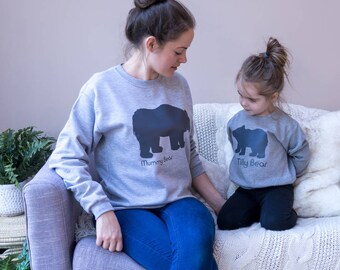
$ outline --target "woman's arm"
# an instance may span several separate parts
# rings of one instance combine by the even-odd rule
[[[98,126],[95,107],[94,96],[91,89],[86,83],[80,93],[72,109],[68,120],[65,126],[59,135],[56,147],[49,160],[49,166],[53,169],[63,178],[66,188],[72,191],[76,199],[81,205],[86,212],[91,213],[97,218],[102,214],[113,209],[111,204],[100,183],[93,180],[89,170],[90,155],[100,140],[102,134],[95,128]]]
[[[193,179],[193,186],[212,208],[217,215],[226,201],[216,189],[211,182],[209,178],[206,173],[203,173]]]

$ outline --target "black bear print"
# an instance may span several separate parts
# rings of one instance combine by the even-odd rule
[[[133,124],[133,131],[139,143],[140,149],[140,156],[143,158],[152,158],[154,153],[159,153],[163,151],[163,149],[160,145],[160,137],[169,137],[171,148],[173,150],[177,150],[184,147],[185,144],[184,139],[184,132],[189,131],[190,129],[190,120],[186,111],[167,104],[164,104],[154,109],[138,109],[134,114],[132,118]]]
[[[265,133],[262,129],[256,129],[252,130],[250,129],[246,129],[244,125],[242,127],[235,129],[237,130],[232,131],[232,133],[238,144],[235,153],[239,153],[239,155],[245,155],[246,149],[248,147],[251,149],[251,153],[248,155],[253,157],[264,158],[265,156],[265,151],[268,143],[268,139],[266,131]]]

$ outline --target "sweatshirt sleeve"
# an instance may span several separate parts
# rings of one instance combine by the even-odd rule
[[[308,141],[307,141],[304,133],[300,127],[301,126],[297,126],[297,127],[293,129],[295,135],[292,136],[289,145],[288,153],[290,161],[292,162],[295,168],[297,177],[300,177],[305,171],[306,170],[310,160],[310,152],[309,145]]]
[[[205,171],[202,164],[198,153],[196,149],[196,144],[194,140],[192,138],[191,141],[190,145],[191,149],[191,157],[190,166],[192,178],[194,178],[204,173]]]
[[[190,133],[190,165],[189,163],[191,175],[192,179],[193,179],[202,174],[206,171],[205,170],[199,157],[199,152],[198,154],[196,143],[194,139],[194,132],[195,132],[193,123],[191,120]]]
[[[92,151],[101,138],[101,134],[96,128],[96,117],[94,105],[94,100],[81,91],[79,96],[74,105],[68,120],[60,134],[57,141],[56,147],[49,160],[49,166],[52,168],[63,178],[66,188],[72,191],[76,199],[87,212],[94,214],[96,219],[102,214],[113,209],[100,183],[92,179],[89,169],[89,156]],[[85,85],[82,90],[89,86]]]

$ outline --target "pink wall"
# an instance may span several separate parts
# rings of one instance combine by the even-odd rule
[[[201,7],[199,1],[189,1],[192,10],[196,16],[198,23],[196,39],[192,47],[190,62],[183,68],[187,74],[194,92],[194,100],[200,102],[204,101],[208,102],[221,101],[228,102],[232,100],[237,101],[234,84],[234,80],[236,73],[244,59],[252,53],[264,52],[266,42],[270,36],[278,38],[289,50],[292,56],[290,74],[291,85],[288,84],[284,92],[287,101],[303,105],[332,110],[340,110],[340,88],[339,84],[340,72],[339,64],[340,60],[340,37],[338,29],[340,22],[339,12],[340,8],[340,2],[333,0],[325,2],[320,1],[296,0],[277,1],[267,0],[258,0],[222,1],[212,1],[210,5],[205,8]]]
[[[93,73],[124,61],[122,50],[125,41],[123,30],[127,13],[132,6],[132,0],[116,1],[108,0],[96,1],[84,0],[68,1],[64,0],[54,1],[33,0],[29,1],[0,1],[0,92],[0,131],[10,128],[17,128],[33,125],[56,137],[65,123],[72,105],[82,85]],[[338,33],[340,2],[333,0],[325,1],[289,0],[284,1],[262,0],[239,0],[235,1],[213,0],[208,1],[182,0],[195,14],[197,22],[196,36],[192,45],[188,52],[188,63],[179,70],[186,76],[192,89],[194,103],[217,102],[238,102],[234,84],[234,77],[243,60],[251,53],[263,52],[266,40],[271,36],[278,38],[288,48],[293,56],[290,75],[291,85],[287,85],[284,93],[288,102],[314,107],[332,110],[340,110],[340,91],[339,86],[340,70],[337,64],[340,60],[340,37]]]

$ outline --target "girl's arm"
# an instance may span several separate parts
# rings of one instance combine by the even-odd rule
[[[306,170],[309,163],[311,154],[310,151],[309,144],[304,133],[300,127],[299,125],[298,127],[293,129],[295,133],[291,138],[288,151],[289,158],[292,162],[294,166],[296,171],[297,177],[300,177]]]

